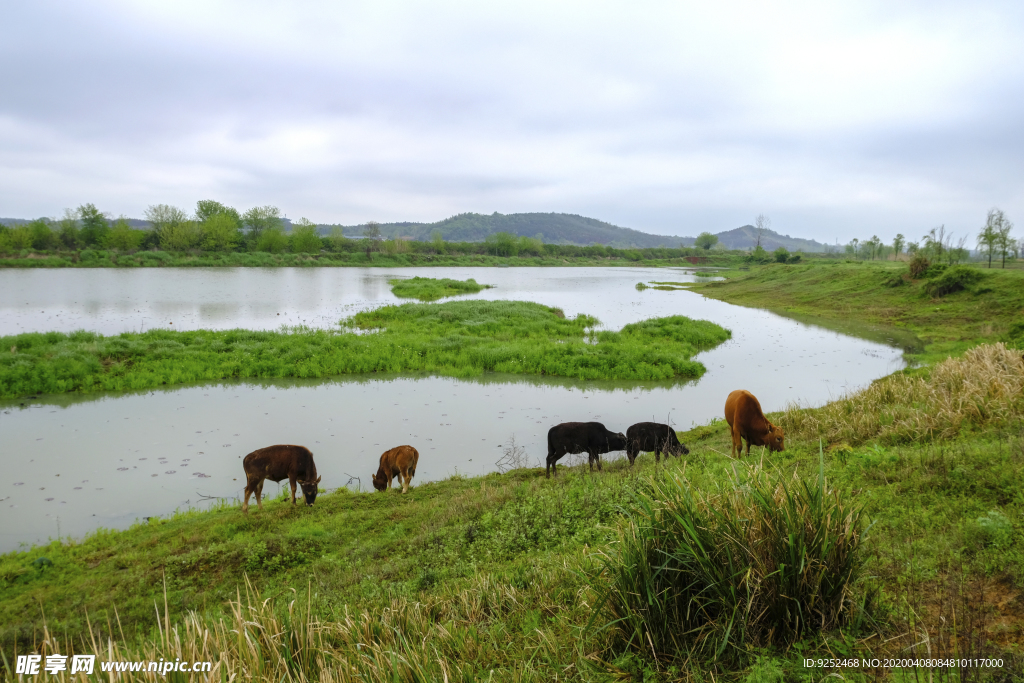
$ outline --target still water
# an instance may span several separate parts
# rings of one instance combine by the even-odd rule
[[[696,275],[685,270],[609,268],[316,269],[205,269],[0,271],[0,332],[88,329],[110,334],[153,327],[274,329],[283,324],[328,327],[356,311],[396,302],[386,281],[393,277],[449,277],[496,285],[470,298],[529,300],[562,308],[570,317],[582,312],[597,316],[606,330],[651,317],[680,314],[713,321],[733,331],[733,339],[697,357],[709,370],[698,382],[586,382],[491,375],[475,380],[403,376],[360,376],[331,381],[286,381],[222,384],[126,394],[39,397],[0,404],[0,448],[8,474],[0,490],[0,552],[62,536],[77,538],[97,528],[124,528],[139,519],[239,495],[244,487],[241,459],[253,449],[276,443],[302,443],[314,452],[324,489],[368,487],[381,451],[408,442],[421,452],[414,485],[459,473],[476,474],[492,471],[513,440],[534,464],[544,459],[547,428],[559,422],[597,420],[618,432],[639,421],[669,422],[682,430],[720,416],[728,392],[743,387],[757,395],[766,411],[782,409],[790,401],[816,406],[903,367],[900,348],[766,313],[715,301],[688,291],[635,290],[636,282],[695,280]],[[278,488],[268,483],[264,493],[274,495]]]

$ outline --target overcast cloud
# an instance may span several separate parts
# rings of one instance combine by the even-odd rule
[[[530,3],[274,3],[177,0],[173,2],[6,2],[0,13],[0,217],[37,217],[90,201],[111,214],[138,217],[153,203],[190,207],[207,197],[238,207],[275,204],[293,220],[303,216],[318,222],[433,221],[461,212],[572,212],[653,233],[688,235],[732,229],[766,212],[779,232],[831,242],[901,232],[915,240],[934,225],[974,234],[994,205],[1024,228],[1024,7],[1019,3],[630,2]]]

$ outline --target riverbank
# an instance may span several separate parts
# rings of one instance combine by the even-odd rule
[[[316,378],[358,373],[428,372],[442,376],[467,377],[493,372],[593,379],[657,380],[700,377],[706,369],[691,357],[730,338],[730,332],[713,323],[675,316],[628,324],[620,332],[592,331],[597,319],[582,314],[568,320],[560,310],[527,302],[473,300],[383,307],[354,315],[338,330],[295,329],[277,332],[240,330],[179,332],[164,330],[106,336],[83,331],[71,333],[30,333],[0,338],[0,348],[11,350],[0,355],[0,397],[7,398],[44,393],[123,391],[233,379]]]
[[[394,671],[423,680],[464,680],[495,675],[494,680],[588,680],[611,674],[679,680],[714,672],[717,677],[769,674],[792,681],[837,669],[805,670],[803,657],[961,657],[1002,659],[1001,681],[1022,673],[1024,546],[1019,533],[1024,511],[1018,485],[1024,470],[1021,398],[995,392],[989,410],[961,423],[954,437],[879,440],[870,432],[830,442],[819,463],[817,431],[830,412],[872,412],[879,423],[887,408],[882,402],[844,399],[824,408],[769,416],[787,427],[787,451],[765,456],[763,470],[778,481],[815,481],[823,475],[837,496],[849,497],[864,509],[864,570],[850,597],[875,619],[803,636],[794,647],[761,647],[714,662],[705,656],[686,664],[669,656],[659,662],[620,643],[613,630],[598,630],[604,614],[598,607],[612,579],[602,568],[631,520],[630,505],[656,481],[683,478],[694,495],[714,497],[755,472],[760,453],[740,464],[728,457],[729,435],[721,421],[679,434],[692,453],[657,464],[646,454],[631,469],[625,459],[606,460],[604,472],[591,474],[568,457],[553,480],[521,459],[510,473],[415,484],[407,495],[339,490],[321,494],[313,507],[293,507],[280,495],[243,517],[237,501],[225,501],[208,512],[186,511],[117,532],[97,532],[80,541],[61,541],[0,557],[0,645],[9,661],[42,639],[44,623],[51,634],[47,652],[109,653],[106,638],[114,638],[114,658],[213,660],[219,667],[214,678],[235,675],[248,680],[315,680],[328,669],[341,680],[390,681]],[[962,375],[978,375],[985,357],[950,361]],[[936,387],[922,379],[915,401],[946,381],[936,377]],[[871,678],[873,671],[840,669],[845,676]],[[178,629],[174,640],[160,635],[167,626]]]
[[[483,267],[527,266],[531,267],[598,266],[692,266],[724,267],[741,263],[742,255],[723,253],[699,254],[693,249],[664,249],[620,250],[601,247],[562,247],[551,245],[555,253],[540,253],[533,255],[500,256],[483,253],[393,253],[360,251],[310,254],[302,253],[238,252],[208,253],[149,251],[121,252],[114,250],[81,250],[62,252],[41,252],[26,250],[16,254],[0,255],[0,268],[138,268],[167,267],[432,267],[458,266]]]
[[[726,271],[724,281],[693,284],[688,288],[709,297],[740,305],[765,309],[800,320],[822,319],[877,327],[880,334],[898,338],[907,332],[924,342],[918,349],[911,339],[904,346],[911,358],[919,363],[931,363],[962,352],[978,344],[1005,341],[1024,346],[1024,329],[1013,327],[1024,323],[1024,270],[987,269],[974,266],[959,266],[977,274],[979,278],[948,294],[937,294],[935,284],[946,271],[940,268],[915,279],[910,278],[906,262],[844,262],[824,260],[796,265],[752,266],[749,271]]]

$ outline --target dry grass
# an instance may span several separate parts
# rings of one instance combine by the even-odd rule
[[[952,437],[969,428],[1005,425],[1024,418],[1024,362],[1020,351],[1008,349],[1001,343],[975,347],[959,358],[950,358],[934,366],[926,378],[897,374],[877,381],[867,388],[817,409],[806,409],[793,405],[786,409],[779,421],[784,425],[789,437],[804,440],[822,439],[833,444],[843,442],[854,444],[874,439],[886,444],[897,444]]]
[[[163,615],[156,605],[158,636],[133,646],[97,637],[92,629],[81,643],[65,642],[45,628],[42,640],[32,650],[42,655],[84,652],[97,654],[94,676],[120,681],[250,681],[342,683],[452,681],[477,680],[483,662],[502,662],[503,680],[550,681],[553,662],[574,670],[572,662],[587,659],[583,638],[574,637],[575,647],[565,648],[565,636],[540,623],[527,637],[529,658],[513,661],[501,648],[508,635],[496,632],[495,625],[506,617],[530,610],[550,616],[564,610],[563,601],[586,598],[524,589],[480,575],[465,589],[417,601],[397,597],[380,610],[348,612],[329,620],[316,615],[312,587],[305,596],[292,591],[291,600],[259,600],[259,593],[247,579],[245,594],[228,603],[229,617],[213,618],[189,611],[178,623],[172,624],[165,605]],[[170,673],[166,677],[156,672],[100,673],[100,662],[176,661],[213,663],[210,673]],[[66,671],[46,678],[55,681],[90,681],[84,674],[71,675]],[[565,678],[575,681],[578,672]]]

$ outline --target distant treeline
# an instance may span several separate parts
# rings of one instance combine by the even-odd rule
[[[243,213],[212,200],[199,201],[193,215],[169,205],[155,205],[146,210],[147,229],[137,229],[125,216],[112,220],[91,204],[85,204],[57,219],[42,218],[13,226],[0,225],[0,254],[30,250],[53,252],[82,250],[115,250],[122,253],[157,250],[179,253],[221,253],[260,252],[276,254],[365,253],[369,259],[376,253],[394,256],[403,254],[484,255],[499,257],[551,257],[622,258],[632,261],[681,258],[707,255],[707,250],[687,247],[652,247],[637,249],[622,249],[599,244],[588,246],[546,243],[539,237],[528,237],[502,232],[486,235],[482,241],[446,241],[437,230],[427,242],[404,238],[385,239],[377,223],[368,223],[359,237],[346,236],[341,226],[333,226],[325,235],[323,229],[305,218],[291,224],[291,232],[286,232],[286,222],[274,206],[255,207]]]

